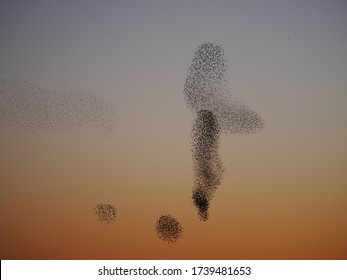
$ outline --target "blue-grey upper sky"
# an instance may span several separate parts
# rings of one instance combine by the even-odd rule
[[[124,107],[141,109],[156,103],[179,104],[184,111],[182,92],[185,78],[195,49],[203,42],[209,41],[221,44],[229,61],[229,73],[234,95],[257,109],[263,114],[285,114],[297,109],[297,121],[305,115],[305,108],[324,112],[337,111],[340,119],[347,117],[342,113],[346,106],[347,50],[347,1],[335,0],[276,1],[272,0],[254,1],[63,1],[34,1],[2,0],[0,4],[0,77],[23,80],[51,89],[80,89],[110,96],[118,105],[120,112]],[[313,103],[320,108],[311,108]],[[142,103],[141,108],[134,108]]]

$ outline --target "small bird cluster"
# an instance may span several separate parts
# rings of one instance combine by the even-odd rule
[[[91,128],[101,132],[107,138],[112,136],[114,131],[116,119],[117,119],[114,107],[101,98],[95,96],[89,93],[74,91],[54,91],[43,89],[26,82],[2,79],[0,77],[0,129],[15,129],[26,132],[51,132],[55,131],[62,132],[70,132],[86,128]]]
[[[172,243],[177,241],[182,235],[183,229],[179,221],[175,218],[169,214],[167,215],[161,215],[157,221],[156,224],[156,231],[158,235],[159,238],[169,243]]]
[[[221,183],[222,175],[224,171],[220,157],[218,153],[219,147],[219,139],[220,133],[237,133],[244,134],[256,132],[260,130],[264,127],[264,120],[247,106],[232,96],[227,73],[227,59],[222,48],[218,45],[211,43],[202,43],[195,52],[193,60],[189,69],[184,88],[184,98],[189,110],[193,112],[194,116],[191,137],[191,145],[193,157],[194,171],[193,203],[197,207],[200,220],[206,221],[208,218],[208,209],[212,198],[216,190]]]
[[[98,204],[94,209],[94,213],[96,214],[97,218],[101,223],[108,224],[114,223],[116,219],[117,210],[113,205],[109,204]]]

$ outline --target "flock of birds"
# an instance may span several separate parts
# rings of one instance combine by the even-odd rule
[[[157,221],[156,224],[156,230],[158,237],[167,242],[170,243],[176,242],[182,235],[183,228],[182,227],[180,223],[176,218],[169,214],[167,215],[161,215]]]
[[[194,172],[194,182],[192,199],[194,204],[198,210],[199,219],[206,221],[208,218],[208,211],[210,202],[222,180],[222,175],[224,171],[221,159],[219,155],[219,138],[221,133],[240,133],[242,134],[256,132],[260,130],[264,127],[264,121],[254,111],[231,95],[231,91],[227,74],[227,59],[222,48],[218,45],[211,43],[202,43],[195,52],[193,60],[189,69],[184,88],[184,98],[188,108],[193,113],[194,118],[191,135],[191,148],[193,156]]]
[[[12,80],[0,79],[0,129],[11,129],[29,132],[51,132],[55,131],[66,132],[71,132],[80,129],[90,129],[98,131],[107,138],[112,137],[117,117],[115,107],[103,99],[89,93],[74,91],[52,91],[38,87],[26,82]]]
[[[99,204],[94,208],[94,212],[97,217],[97,218],[101,223],[108,224],[114,223],[116,220],[116,216],[117,210],[113,205],[109,204]]]
[[[245,134],[260,131],[264,126],[264,120],[250,108],[232,96],[227,73],[227,59],[222,48],[218,45],[213,43],[203,43],[197,49],[187,75],[183,91],[185,103],[193,115],[193,122],[191,132],[191,146],[194,176],[191,200],[197,209],[199,219],[203,221],[208,220],[210,203],[222,181],[224,169],[219,152],[219,140],[221,133],[236,133]],[[0,129],[14,129],[31,132],[48,132],[57,131],[70,132],[79,129],[93,129],[99,131],[107,138],[112,137],[117,116],[115,108],[105,100],[89,93],[73,91],[52,91],[40,88],[29,83],[11,80],[0,79]],[[159,238],[169,243],[174,243],[182,236],[183,228],[180,222],[171,215],[161,215],[156,222],[155,229]],[[98,204],[93,210],[99,222],[105,224],[110,224],[116,221],[117,208],[110,204]]]

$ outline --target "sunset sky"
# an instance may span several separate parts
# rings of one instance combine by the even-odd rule
[[[6,130],[0,131],[0,259],[347,259],[347,1],[323,0],[283,1],[268,0],[202,1],[46,1],[2,0],[0,4],[0,78],[29,82],[49,90],[78,90],[100,96],[115,105],[118,118],[113,139],[106,139],[92,131],[78,131],[71,133],[54,132],[46,134]],[[228,59],[228,72],[233,96],[245,103],[265,120],[265,129],[253,135],[221,135],[220,152],[226,173],[211,203],[209,221],[200,221],[191,199],[193,183],[193,166],[190,145],[190,136],[193,116],[184,102],[183,91],[185,80],[196,49],[203,42],[219,43]],[[154,222],[163,214],[171,214],[179,220],[184,228],[183,237],[172,245],[157,238]],[[111,203],[118,209],[116,222],[105,226],[96,219],[93,210],[98,203]]]

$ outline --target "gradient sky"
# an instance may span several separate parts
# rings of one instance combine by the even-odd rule
[[[108,99],[115,105],[119,116],[114,140],[108,141],[90,133],[31,135],[1,131],[0,146],[0,225],[0,259],[225,259],[347,259],[347,148],[347,2],[343,0],[269,1],[33,1],[1,0],[0,5],[0,77],[29,82],[47,89],[75,89],[90,92]],[[196,48],[203,42],[214,42],[220,44],[229,60],[228,69],[233,94],[265,119],[266,128],[259,133],[251,135],[223,135],[221,139],[221,155],[226,171],[223,182],[212,201],[209,222],[200,222],[190,199],[193,179],[190,145],[190,131],[193,118],[183,100],[184,82]],[[154,226],[157,217],[170,212],[183,223],[184,237],[174,244],[167,244],[156,237]],[[117,223],[105,227],[97,222],[92,210],[97,203],[114,203],[118,209]]]

